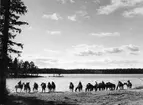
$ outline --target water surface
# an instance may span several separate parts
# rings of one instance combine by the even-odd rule
[[[30,82],[31,89],[33,86],[34,82],[37,82],[39,86],[42,82],[43,82],[47,83],[53,81],[55,82],[56,86],[56,91],[69,91],[68,86],[69,88],[69,83],[72,82],[73,82],[75,86],[77,86],[80,80],[82,82],[84,89],[86,85],[86,84],[90,82],[90,83],[95,84],[95,81],[100,82],[102,81],[107,82],[109,81],[113,83],[117,84],[119,80],[123,82],[127,82],[125,81],[130,80],[132,82],[133,86],[134,87],[138,86],[143,85],[143,74],[66,74],[62,75],[65,77],[48,77],[53,75],[50,74],[42,74],[40,75],[44,77],[28,78],[19,78],[7,79],[7,85],[8,89],[12,92],[15,92],[15,90],[14,86],[21,80],[23,82]],[[41,91],[41,87],[40,85],[39,91]],[[49,89],[45,90],[48,91],[48,90]]]

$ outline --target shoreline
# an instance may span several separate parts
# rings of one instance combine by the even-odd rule
[[[106,91],[88,92],[68,92],[70,91],[64,92],[54,92],[48,93],[50,92],[42,93],[41,92],[35,93],[23,93],[25,92],[19,93],[10,93],[9,95],[13,97],[17,100],[16,102],[26,103],[27,101],[27,104],[10,104],[13,105],[142,105],[143,101],[143,89],[132,89],[130,90],[124,90]],[[34,101],[41,102],[45,104],[34,104]],[[6,105],[8,105],[7,103]],[[32,104],[29,104],[30,103]]]

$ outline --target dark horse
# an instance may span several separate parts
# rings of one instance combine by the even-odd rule
[[[30,82],[26,82],[28,83],[24,84],[24,91],[29,92],[31,91],[30,84],[29,86]]]
[[[96,92],[97,90],[98,84],[96,80],[95,83],[93,90],[94,89]]]
[[[124,89],[124,84],[120,81],[119,80],[116,88],[117,91],[118,87],[120,89]]]
[[[104,81],[103,81],[99,83],[98,82],[96,89],[97,87],[97,91],[99,88],[99,92],[101,90],[105,90],[106,83],[105,85]]]
[[[35,82],[33,86],[33,92],[34,90],[38,91],[38,84]]]
[[[49,91],[50,93],[52,90],[52,86],[50,82],[49,81],[47,87]]]
[[[75,93],[78,89],[80,93],[81,90],[82,91],[83,86],[81,82],[80,81],[78,85],[75,89]]]
[[[16,86],[15,84],[16,93],[18,88],[19,90],[20,88],[20,93],[22,91],[24,83],[23,85],[20,80]]]
[[[46,83],[41,83],[42,91],[43,92],[45,92],[46,87]]]
[[[128,88],[130,88],[128,89],[132,88],[132,84],[129,79],[126,84],[125,82],[124,85],[128,86],[126,87]]]
[[[55,91],[56,87],[55,83],[52,81],[51,85],[52,89],[52,91]]]
[[[74,86],[72,82],[70,82],[69,88],[73,93],[74,87]]]
[[[106,90],[109,90],[107,89],[111,90],[115,90],[116,86],[116,85],[110,82],[107,82],[105,88],[106,86]]]
[[[93,91],[94,87],[91,83],[88,83],[86,86],[85,91]]]

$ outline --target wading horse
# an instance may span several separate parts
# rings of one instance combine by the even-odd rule
[[[19,88],[21,93],[21,91],[22,91],[24,83],[22,84],[20,80],[16,86],[15,84],[16,93]]]
[[[54,82],[52,81],[51,85],[52,87],[52,91],[54,92],[56,88],[56,86]]]
[[[123,83],[120,81],[119,80],[116,88],[117,91],[118,87],[120,89],[124,89],[124,83]]]
[[[128,89],[132,88],[132,84],[129,79],[126,84],[125,82],[124,85],[126,85]]]
[[[46,87],[46,83],[41,83],[42,91],[43,92],[45,92]]]
[[[70,91],[74,92],[73,91],[74,89],[74,86],[72,82],[71,81],[69,87]]]
[[[24,82],[24,91],[29,92],[29,94],[31,90],[30,86],[30,82],[26,82],[26,85]]]
[[[79,92],[82,91],[83,86],[81,82],[80,81],[78,85],[75,89],[75,93],[78,89]]]
[[[35,90],[38,91],[38,84],[35,82],[34,81],[33,90],[34,92]]]
[[[50,82],[49,81],[47,87],[49,91],[50,93],[52,90],[52,86]]]

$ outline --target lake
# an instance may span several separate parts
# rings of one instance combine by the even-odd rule
[[[83,86],[84,89],[86,85],[86,84],[90,82],[90,83],[95,84],[95,81],[100,82],[102,81],[107,82],[109,81],[113,83],[117,84],[119,80],[123,82],[127,82],[125,81],[130,80],[132,82],[133,86],[134,87],[138,86],[143,85],[143,74],[66,74],[62,75],[65,77],[49,77],[53,75],[50,74],[42,74],[40,75],[44,77],[32,78],[13,78],[7,79],[7,87],[10,91],[11,92],[15,92],[15,88],[14,88],[17,83],[21,80],[23,82],[30,82],[31,89],[33,86],[34,82],[37,82],[39,86],[42,82],[45,82],[47,84],[49,82],[54,81],[56,85],[56,91],[69,91],[68,86],[69,88],[69,83],[72,82],[73,82],[75,86],[77,86],[80,80],[82,82]],[[41,85],[39,88],[39,91],[41,91]],[[48,91],[48,90],[49,89],[45,90]]]

